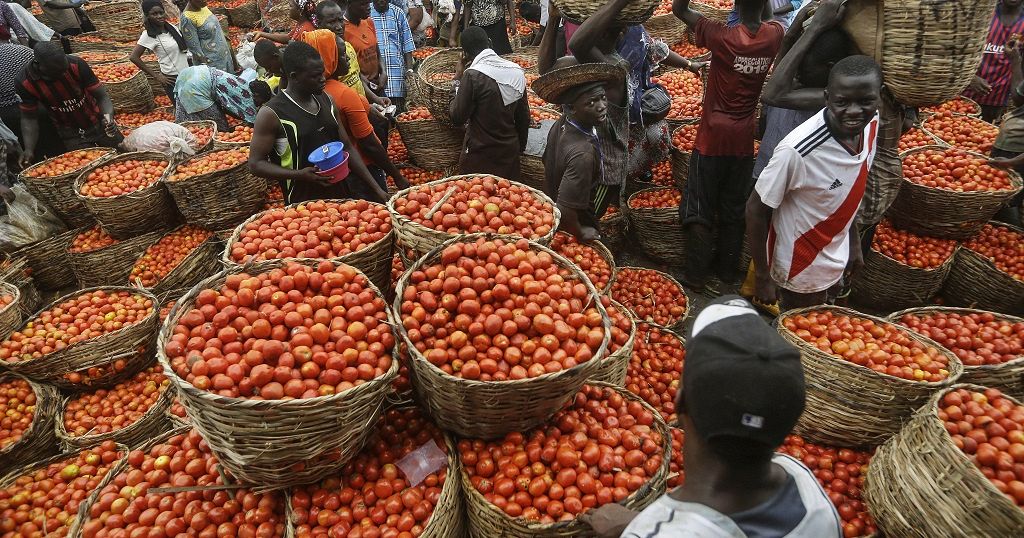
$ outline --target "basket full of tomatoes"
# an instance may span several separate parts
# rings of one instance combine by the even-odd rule
[[[59,217],[71,227],[81,227],[95,223],[95,218],[86,208],[83,200],[76,195],[75,180],[81,172],[91,166],[111,158],[116,153],[111,148],[89,148],[70,151],[35,164],[23,170],[18,177],[30,193],[56,211]]]
[[[188,223],[212,230],[218,230],[235,226],[262,208],[266,200],[267,185],[265,180],[252,174],[248,169],[249,147],[237,147],[221,149],[199,154],[169,168],[162,181],[178,209]]]
[[[924,401],[936,392],[953,384],[964,371],[960,358],[927,337],[885,320],[842,307],[818,306],[788,311],[781,315],[778,330],[784,338],[799,348],[807,385],[807,406],[794,431],[811,441],[838,446],[874,446],[892,436]]]
[[[883,219],[876,227],[871,246],[864,258],[864,269],[852,283],[853,296],[865,304],[880,308],[903,308],[927,304],[942,286],[952,266],[958,243],[951,239],[940,239],[916,234],[895,228],[887,219]]]
[[[130,62],[119,62],[93,66],[93,70],[99,81],[103,83],[113,103],[115,112],[145,112],[151,110],[155,105],[152,88],[144,72]]]
[[[887,213],[895,226],[912,232],[942,238],[967,239],[976,234],[993,215],[1022,188],[1022,180],[1015,171],[996,168],[988,164],[986,157],[957,148],[920,147],[903,153],[903,181],[898,195]]]
[[[959,95],[951,99],[938,105],[924,107],[920,112],[931,114],[945,112],[958,114],[977,118],[981,118],[981,106],[975,101],[963,95]]]
[[[625,266],[620,268],[617,277],[611,289],[611,297],[627,308],[637,320],[681,332],[686,318],[689,312],[689,301],[683,286],[669,274],[652,269]]]
[[[0,281],[0,338],[6,338],[22,326],[22,313],[19,307],[21,292],[15,285]]]
[[[683,229],[680,218],[680,205],[682,201],[682,193],[674,187],[655,187],[638,191],[629,197],[626,205],[630,228],[634,232],[642,250],[652,257],[670,265],[681,265],[685,259],[685,246]]]
[[[121,154],[87,168],[75,181],[75,191],[106,232],[118,239],[125,239],[147,233],[173,227],[179,218],[174,202],[161,179],[169,165],[167,156],[158,152],[130,152]]]
[[[934,393],[898,433],[877,449],[869,465],[864,495],[879,529],[888,536],[948,536],[952,533],[963,536],[1017,536],[1024,527],[1024,435],[1024,405],[996,389],[970,384],[957,384]]]
[[[205,229],[191,225],[184,225],[163,236],[152,244],[135,260],[128,278],[128,283],[148,289],[157,297],[163,300],[171,292],[190,288],[201,280],[221,270],[220,257],[222,245],[213,233]]]
[[[681,20],[671,12],[671,0],[661,0],[656,8],[652,17],[644,23],[644,28],[651,36],[668,44],[678,43],[684,41],[687,37],[688,32],[687,27]]]
[[[689,164],[691,155],[696,143],[696,136],[699,125],[698,121],[692,121],[682,125],[674,130],[672,134],[672,144],[671,157],[672,177],[678,189],[684,188],[688,176]]]
[[[994,221],[984,225],[977,235],[964,242],[957,254],[952,268],[941,294],[951,305],[975,307],[1009,314],[1024,315],[1024,230],[1015,226]]]
[[[430,171],[449,169],[457,165],[461,154],[465,134],[462,129],[440,123],[426,107],[414,107],[396,117],[396,127],[405,146],[409,159],[417,166]]]
[[[196,137],[196,143],[190,146],[197,153],[205,152],[211,149],[217,136],[218,131],[216,122],[209,120],[202,120],[198,121],[191,121],[181,122],[180,124]]]
[[[77,230],[67,247],[67,260],[79,284],[85,287],[112,285],[122,285],[128,282],[134,262],[149,246],[159,239],[161,232],[155,231],[121,241],[110,236],[104,229],[97,225],[83,230]]]
[[[535,427],[555,414],[603,364],[611,338],[611,321],[591,281],[573,263],[542,245],[527,240],[482,234],[471,234],[448,241],[412,264],[398,282],[393,310],[400,319],[397,329],[410,351],[415,393],[441,427],[460,435],[489,439]]]
[[[462,49],[442,49],[423,59],[416,71],[418,99],[426,105],[434,119],[445,127],[452,127],[450,115],[450,105],[455,96],[454,86],[456,65],[462,57]]]
[[[393,356],[394,340],[388,310],[379,290],[358,268],[325,260],[273,260],[230,268],[199,283],[175,303],[157,339],[158,360],[177,388],[178,398],[222,465],[241,482],[274,489],[315,481],[335,471],[358,452],[371,431],[367,426],[376,420],[400,366]]]
[[[550,248],[576,264],[588,277],[600,293],[606,294],[614,281],[616,273],[616,267],[614,257],[610,251],[599,241],[582,243],[569,233],[558,231],[551,242]]]
[[[35,382],[11,373],[0,374],[0,413],[4,418],[4,423],[0,428],[0,476],[17,467],[42,458],[57,451],[54,422],[60,399],[58,392],[50,385]]]

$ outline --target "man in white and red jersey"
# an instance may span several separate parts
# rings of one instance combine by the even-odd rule
[[[863,263],[859,237],[850,230],[864,194],[868,176],[875,154],[882,75],[878,63],[866,56],[850,56],[836,63],[830,72],[825,95],[826,107],[795,129],[779,143],[770,162],[760,175],[747,204],[747,226],[755,269],[757,298],[769,304],[780,298],[784,310],[826,303],[828,290],[840,282],[844,275],[855,272]]]

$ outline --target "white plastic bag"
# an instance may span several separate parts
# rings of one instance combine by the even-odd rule
[[[430,28],[434,26],[435,22],[428,12],[424,8],[422,19],[420,24],[413,31],[418,33],[425,32],[427,28]]]
[[[253,42],[243,40],[239,45],[236,51],[236,59],[240,67],[244,70],[249,69],[256,70],[258,65],[254,58],[254,50],[255,46]]]
[[[14,202],[9,203],[2,201],[7,207],[7,214],[0,217],[0,251],[12,251],[28,244],[43,240],[67,230],[65,224],[55,215],[51,209],[31,195],[22,184],[15,184],[11,189],[14,193],[16,198]]]
[[[188,129],[181,125],[166,121],[157,121],[139,127],[132,131],[124,141],[124,146],[130,151],[154,151],[163,153],[171,157],[178,157],[195,155],[194,147],[198,144],[198,140]]]

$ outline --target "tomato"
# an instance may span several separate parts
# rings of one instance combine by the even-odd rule
[[[966,367],[1001,364],[1019,358],[1024,351],[1024,323],[1014,322],[1004,319],[993,313],[959,313],[954,310],[946,312],[941,310],[927,313],[909,313],[900,318],[900,323],[918,333],[928,337],[952,351],[963,363]],[[963,419],[963,415],[956,406],[946,411],[950,418]]]
[[[929,269],[941,266],[953,254],[957,244],[956,240],[940,239],[918,235],[894,228],[888,219],[884,219],[877,226],[872,242],[871,249],[900,263],[914,268]]]
[[[620,269],[612,286],[612,298],[633,312],[637,319],[665,326],[671,326],[680,320],[686,312],[687,306],[686,295],[679,285],[657,270],[625,267]]]
[[[161,365],[154,365],[131,378],[108,389],[101,389],[90,392],[80,393],[68,401],[64,408],[63,417],[65,431],[71,437],[77,437],[109,433],[128,426],[140,419],[159,399],[170,386],[170,380],[164,375]]]

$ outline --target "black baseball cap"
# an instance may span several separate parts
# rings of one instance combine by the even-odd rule
[[[692,421],[698,437],[707,441],[723,436],[752,440],[774,449],[782,443],[802,414],[805,404],[805,380],[799,350],[784,339],[762,319],[750,303],[737,295],[719,297],[702,310],[695,320],[688,343],[682,383],[685,411]]]

